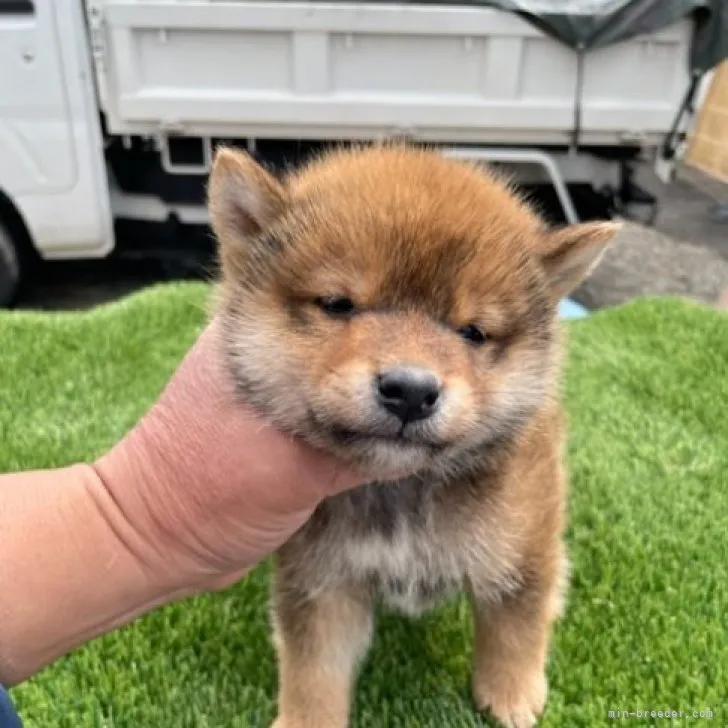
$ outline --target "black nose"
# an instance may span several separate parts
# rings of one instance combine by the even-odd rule
[[[390,412],[394,414],[404,422],[408,422],[428,418],[437,408],[441,388],[437,377],[429,371],[415,368],[405,367],[391,369],[381,373],[378,378],[378,398],[381,405]]]

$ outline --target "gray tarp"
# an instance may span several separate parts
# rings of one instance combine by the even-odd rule
[[[694,18],[695,28],[690,59],[692,72],[701,73],[707,71],[728,56],[728,0],[373,0],[377,2],[402,2],[414,4],[437,4],[476,5],[493,7],[516,13],[536,25],[546,33],[560,40],[572,48],[587,50],[604,46],[664,28],[687,16]]]
[[[602,8],[592,13],[569,12],[568,3],[560,2],[540,2],[541,11],[537,13],[527,9],[531,3],[514,0],[500,0],[492,3],[485,0],[481,4],[497,6],[517,12],[546,32],[572,47],[588,49],[600,47],[666,27],[690,14],[695,19],[695,29],[691,51],[691,65],[694,72],[705,72],[728,56],[728,2],[724,0],[627,0],[623,2],[602,3]],[[547,10],[549,5],[553,7],[561,5],[560,11]]]

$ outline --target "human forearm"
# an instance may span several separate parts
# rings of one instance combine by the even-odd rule
[[[143,546],[116,506],[96,471],[87,464],[68,468],[0,476],[0,651],[0,683],[12,685],[26,678],[53,660],[80,644],[127,622],[173,596],[149,574],[138,552]]]
[[[125,437],[92,465],[78,465],[64,469],[0,475],[0,683],[15,684],[78,645],[126,623],[157,606],[196,593],[226,587],[243,576],[247,569],[275,550],[302,525],[322,498],[364,481],[360,475],[271,427],[237,401],[219,363],[213,327],[203,334],[153,407]]]

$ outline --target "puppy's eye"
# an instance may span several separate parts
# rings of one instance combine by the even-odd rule
[[[475,345],[482,345],[486,340],[486,336],[479,328],[472,324],[459,328],[458,332],[460,336],[469,342]]]
[[[345,297],[323,297],[317,299],[316,302],[319,307],[331,316],[349,316],[355,313],[356,309],[352,300]]]

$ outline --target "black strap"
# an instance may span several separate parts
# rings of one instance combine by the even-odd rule
[[[585,53],[585,47],[581,43],[576,50],[577,58],[575,96],[574,117],[571,146],[574,151],[578,150],[580,138],[582,121],[582,108],[583,84]]]
[[[674,158],[681,136],[680,127],[683,118],[686,112],[691,114],[694,113],[694,105],[695,97],[704,71],[696,70],[692,73],[690,82],[677,113],[670,130],[666,136],[662,148],[663,159],[670,160]]]

